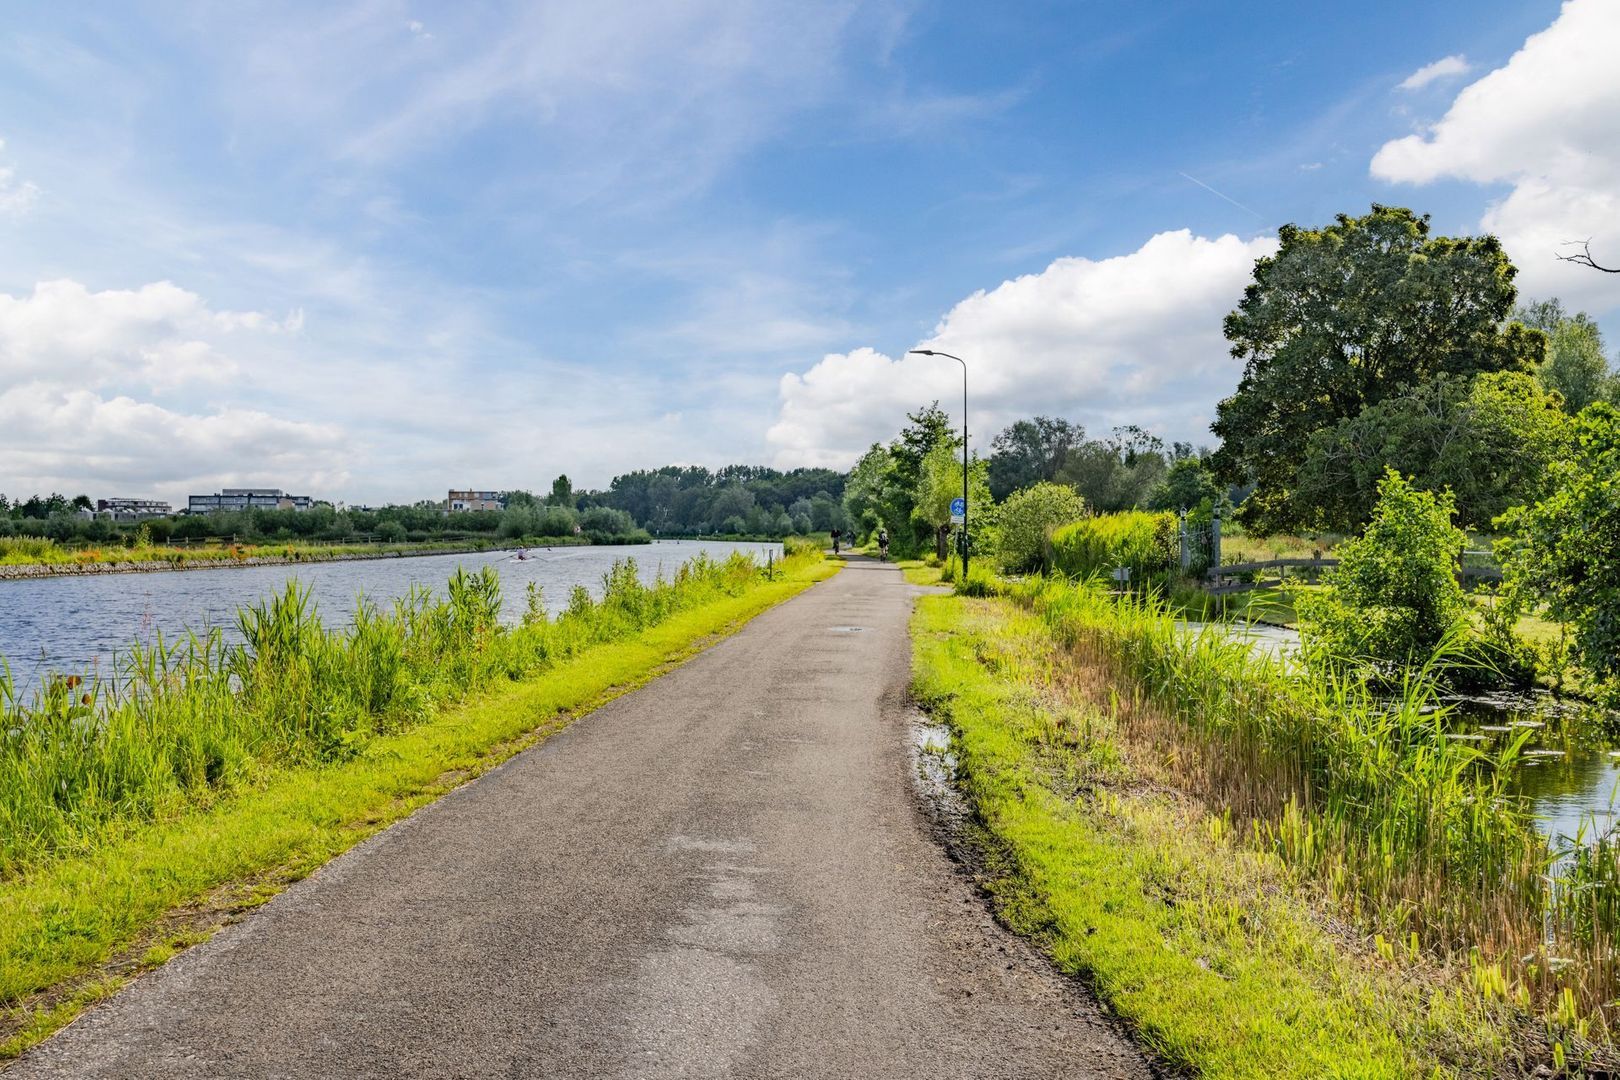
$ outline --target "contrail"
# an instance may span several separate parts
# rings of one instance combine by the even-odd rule
[[[1215,195],[1219,198],[1251,214],[1257,218],[1264,220],[1264,215],[1213,188],[1202,181],[1183,172],[1178,172],[1178,175]]]

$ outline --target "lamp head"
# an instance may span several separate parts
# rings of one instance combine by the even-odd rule
[[[932,350],[922,349],[913,349],[908,351],[913,354],[926,355],[930,356],[941,355]]]

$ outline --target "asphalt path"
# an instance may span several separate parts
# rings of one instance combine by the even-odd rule
[[[351,850],[254,913],[136,983],[15,1062],[6,1077],[852,1077],[1148,1077],[1144,1059],[1081,991],[994,923],[967,877],[942,850],[913,782],[907,621],[917,591],[890,565],[855,560],[837,576],[756,619],[734,636]]]

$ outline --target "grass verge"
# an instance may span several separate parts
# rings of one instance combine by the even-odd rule
[[[630,640],[593,647],[526,681],[500,685],[405,731],[372,739],[359,756],[338,764],[276,770],[264,783],[162,821],[136,826],[86,852],[50,862],[0,884],[0,1060],[13,1058],[138,973],[155,967],[356,843],[559,730],[583,713],[636,688],[840,568],[836,562],[804,561],[757,587],[675,615]]]
[[[1169,1062],[1208,1078],[1491,1076],[1527,1073],[1553,1056],[1541,1030],[1505,1002],[1483,998],[1457,974],[1421,951],[1359,933],[1281,859],[1245,845],[1229,821],[1168,783],[1155,746],[1137,743],[1122,724],[1108,673],[1076,667],[1039,619],[1005,601],[926,596],[914,616],[915,690],[922,703],[952,728],[959,780],[993,852],[987,885],[1002,920],[1041,943],[1061,969],[1083,978],[1135,1027],[1146,1045]]]

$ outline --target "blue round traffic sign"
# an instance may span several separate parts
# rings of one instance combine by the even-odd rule
[[[950,513],[955,516],[960,516],[965,515],[966,509],[966,500],[959,497],[952,500],[950,504]]]

